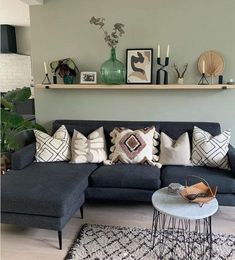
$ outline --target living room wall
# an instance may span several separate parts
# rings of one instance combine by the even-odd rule
[[[235,0],[229,0],[224,1],[218,0],[148,0],[144,1],[138,0],[45,0],[44,5],[30,7],[32,49],[33,71],[35,83],[41,83],[44,76],[43,61],[49,62],[59,59],[69,57],[73,58],[79,66],[80,71],[98,71],[100,66],[109,56],[110,51],[104,42],[102,32],[96,27],[89,24],[89,19],[93,16],[106,18],[106,27],[111,30],[114,23],[119,22],[124,23],[126,33],[121,39],[117,51],[119,60],[125,61],[125,49],[130,48],[153,47],[156,55],[157,43],[161,44],[163,54],[169,42],[171,48],[170,53],[171,64],[174,62],[181,67],[188,61],[189,67],[184,83],[198,83],[200,76],[197,70],[197,60],[201,53],[208,50],[217,50],[224,55],[225,63],[224,79],[235,78],[235,47],[234,20]],[[223,129],[232,127],[233,133],[232,143],[235,144],[235,111],[234,107],[235,95],[235,90],[179,90],[175,91],[167,90],[156,91],[150,90],[134,91],[118,90],[38,90],[35,92],[36,106],[36,117],[39,122],[49,127],[54,119],[96,119],[119,120],[148,120],[217,121],[221,123]],[[170,66],[170,82],[174,83],[176,79],[173,69]]]

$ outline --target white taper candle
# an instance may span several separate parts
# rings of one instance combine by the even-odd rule
[[[160,45],[158,43],[157,53],[157,57],[160,58]]]
[[[203,60],[202,65],[202,73],[205,74],[205,60]]]
[[[45,74],[48,74],[47,70],[47,66],[45,60],[44,63],[44,68]]]
[[[166,57],[169,57],[169,53],[170,49],[169,43],[167,47],[167,52]]]

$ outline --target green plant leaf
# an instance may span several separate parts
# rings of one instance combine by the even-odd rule
[[[59,64],[59,61],[54,61],[50,63],[50,65],[52,72],[56,72],[56,70]]]
[[[74,62],[70,59],[68,59],[67,62],[68,67],[73,70],[75,70],[76,66]]]
[[[14,112],[15,104],[19,102],[25,102],[31,95],[30,88],[24,88],[11,91],[4,95],[5,96],[1,99],[1,103],[5,108],[1,108],[1,151],[10,152],[20,148],[19,139],[17,139],[18,135],[24,131],[32,130],[34,129],[38,129],[44,132],[47,132],[41,125],[33,123],[25,119],[20,115]]]
[[[14,108],[14,104],[13,103],[8,101],[3,97],[1,97],[1,104],[6,108],[7,108],[11,110]]]
[[[4,98],[9,102],[13,103],[13,104],[21,102],[24,102],[28,100],[31,95],[31,89],[28,87],[23,87],[25,88],[13,90],[8,92],[4,95]]]
[[[8,128],[16,128],[22,125],[25,120],[22,116],[14,112],[5,110],[3,109],[1,109],[1,124],[5,124]]]
[[[41,131],[45,133],[47,133],[46,129],[44,127],[39,124],[35,123],[34,126],[34,128]]]

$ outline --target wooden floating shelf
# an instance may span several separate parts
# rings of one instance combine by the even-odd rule
[[[45,85],[40,84],[36,85],[37,90],[38,89],[58,89],[69,90],[74,89],[99,90],[151,90],[209,90],[230,89],[235,89],[235,85],[228,85],[224,84],[220,85],[175,85],[171,84],[167,85],[142,84],[135,84],[115,85],[93,84],[88,85],[82,84],[73,84],[69,85],[61,84],[53,84]]]

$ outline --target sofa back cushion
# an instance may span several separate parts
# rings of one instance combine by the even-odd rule
[[[176,139],[186,132],[188,132],[190,141],[191,143],[194,126],[196,126],[208,132],[212,135],[214,136],[220,134],[221,132],[220,124],[219,123],[209,122],[169,122],[165,121],[167,122],[159,122],[160,126],[160,132],[162,131],[173,139]]]
[[[128,128],[132,130],[140,129],[144,128],[148,126],[155,126],[156,131],[160,132],[162,131],[171,137],[171,138],[176,139],[181,135],[186,132],[188,132],[191,143],[193,130],[194,126],[196,126],[208,132],[213,135],[217,135],[221,133],[220,125],[219,123],[203,122],[182,122],[154,121],[156,122],[150,121],[109,121],[87,120],[55,120],[53,124],[52,132],[54,133],[61,125],[65,125],[67,129],[71,136],[72,136],[74,128],[75,129],[80,132],[86,136],[90,134],[90,133],[103,125],[107,144],[107,149],[109,150],[111,146],[111,142],[109,134],[116,127],[124,127]]]

